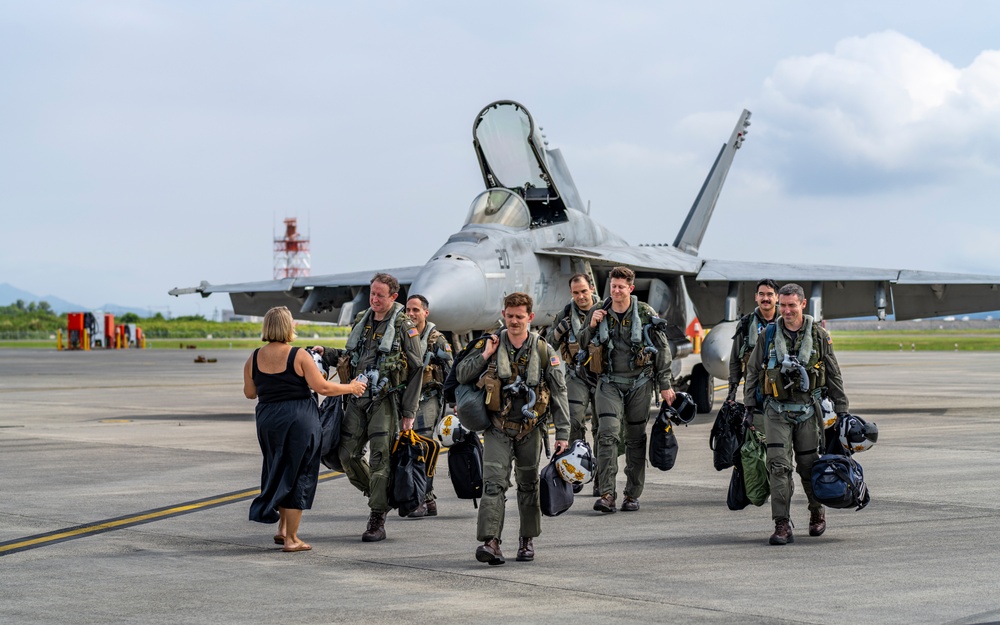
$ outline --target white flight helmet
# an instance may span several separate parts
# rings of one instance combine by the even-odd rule
[[[470,431],[463,426],[456,415],[452,414],[448,414],[439,420],[434,429],[433,435],[436,440],[440,442],[443,447],[450,447],[456,443],[463,442]]]
[[[833,427],[837,420],[837,415],[832,400],[824,397],[821,401],[823,428],[826,429]]]
[[[870,449],[878,440],[878,429],[876,424],[867,422],[857,415],[848,414],[838,422],[838,431],[841,444],[852,453],[856,453]]]
[[[556,468],[563,480],[569,483],[582,485],[593,480],[596,463],[590,447],[585,441],[575,440],[563,453],[556,457]]]

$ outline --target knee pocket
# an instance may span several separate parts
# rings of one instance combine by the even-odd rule
[[[610,433],[606,432],[606,433],[599,434],[598,441],[598,445],[617,445],[619,439],[616,433]]]
[[[647,437],[644,433],[640,439],[636,439],[630,440],[626,439],[625,444],[626,448],[633,449],[639,448],[644,449],[647,441]]]
[[[498,496],[502,495],[506,490],[505,485],[494,482],[487,481],[484,485],[484,494],[488,496]]]
[[[767,461],[768,472],[777,475],[790,475],[792,472],[792,467],[782,458],[780,459],[771,459]]]

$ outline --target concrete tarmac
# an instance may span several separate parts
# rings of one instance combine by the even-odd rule
[[[0,624],[160,623],[463,623],[484,619],[518,623],[1000,623],[1000,353],[839,353],[852,411],[880,425],[879,444],[859,456],[873,499],[865,510],[829,510],[826,535],[810,538],[805,498],[798,487],[793,503],[794,544],[777,548],[766,543],[773,528],[768,504],[732,513],[725,504],[730,471],[715,472],[707,442],[714,414],[677,429],[680,449],[676,467],[665,473],[649,467],[641,511],[603,516],[593,511],[589,485],[562,517],[544,519],[533,563],[514,562],[517,540],[516,494],[509,492],[504,566],[490,567],[474,560],[476,509],[454,496],[443,455],[436,481],[441,516],[417,521],[390,514],[385,542],[361,543],[368,513],[366,499],[338,474],[321,481],[313,510],[305,512],[300,535],[314,546],[311,552],[285,554],[270,540],[275,528],[247,521],[248,493],[259,487],[260,457],[253,416],[255,402],[242,398],[243,351],[166,351],[74,352],[0,349]],[[194,364],[198,352],[219,362]]]

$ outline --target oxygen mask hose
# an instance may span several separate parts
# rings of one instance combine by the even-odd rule
[[[799,390],[803,392],[808,392],[809,386],[808,375],[804,367],[794,355],[786,354],[781,364],[780,372],[789,379],[789,384],[784,388],[790,388],[797,377],[799,384]]]
[[[654,346],[649,334],[649,332],[655,324],[651,323],[644,326],[642,332],[644,340],[645,340],[646,346],[643,350],[643,353],[650,353],[654,355],[658,354],[658,349]]]

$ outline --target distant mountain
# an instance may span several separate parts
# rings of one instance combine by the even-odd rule
[[[13,304],[18,300],[22,300],[27,304],[33,302],[38,303],[43,301],[47,302],[56,314],[60,314],[68,312],[85,312],[95,310],[99,310],[119,316],[128,313],[133,313],[141,317],[151,316],[148,309],[128,307],[109,303],[99,308],[94,309],[90,307],[68,301],[52,295],[40,296],[17,288],[7,283],[2,283],[0,287],[0,306],[5,306]]]

